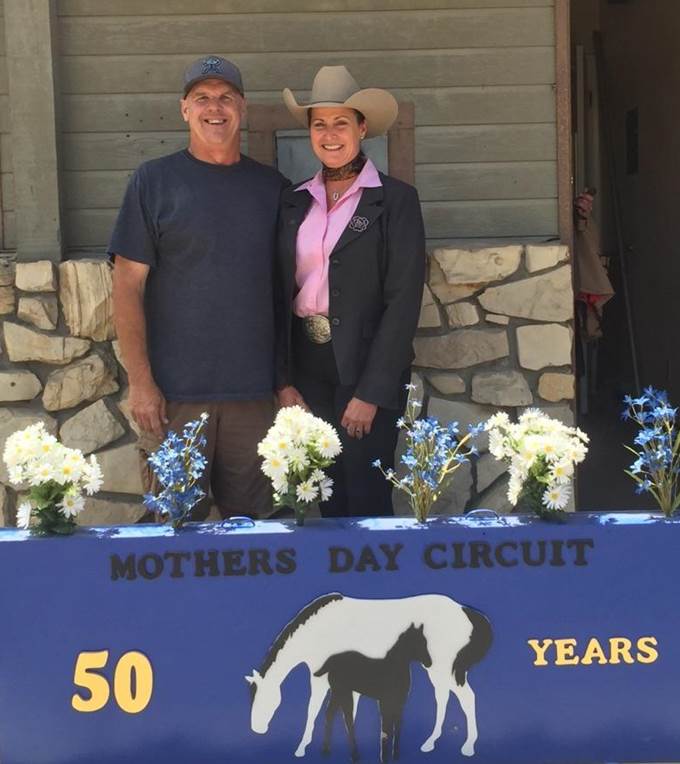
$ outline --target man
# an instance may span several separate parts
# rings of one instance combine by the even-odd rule
[[[270,487],[261,473],[255,446],[272,423],[274,366],[273,263],[279,193],[287,181],[276,171],[240,155],[240,126],[247,110],[241,75],[236,65],[215,55],[195,61],[185,72],[181,114],[189,129],[189,148],[142,164],[131,178],[108,249],[114,260],[113,285],[114,321],[129,379],[129,411],[143,432],[139,444],[142,455],[158,446],[168,429],[181,431],[183,424],[208,411],[205,486],[210,486],[222,516],[266,514],[271,504]],[[209,509],[205,499],[193,516],[204,519]]]

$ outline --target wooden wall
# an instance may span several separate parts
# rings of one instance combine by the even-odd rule
[[[6,57],[3,1],[0,0],[0,250],[15,248],[14,187],[12,169],[9,102]]]
[[[462,239],[543,239],[557,234],[554,30],[554,0],[114,0],[57,0],[62,121],[62,184],[65,237],[68,249],[104,247],[129,174],[143,160],[174,151],[186,144],[184,125],[179,116],[178,101],[182,71],[194,58],[211,52],[227,56],[242,68],[248,97],[254,102],[278,102],[284,85],[305,96],[317,69],[324,64],[345,63],[363,86],[388,87],[399,100],[413,100],[416,112],[416,176],[431,245]],[[0,94],[4,84],[0,62]]]

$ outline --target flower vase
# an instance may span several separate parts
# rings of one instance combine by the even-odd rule
[[[544,520],[552,522],[563,522],[564,512],[560,510],[552,510],[547,508],[543,502],[543,495],[545,491],[545,485],[533,477],[528,477],[524,483],[515,506],[515,511],[519,513],[533,514]]]
[[[71,535],[75,532],[77,525],[73,519],[65,517],[58,506],[54,504],[34,510],[34,516],[36,521],[31,527],[31,532],[36,535],[43,536],[48,536],[57,535],[64,536]]]
[[[433,502],[421,496],[412,497],[411,506],[416,521],[421,525],[426,525],[429,517]]]

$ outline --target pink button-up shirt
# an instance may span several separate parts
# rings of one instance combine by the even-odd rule
[[[326,193],[321,171],[301,186],[296,191],[309,191],[313,199],[307,214],[298,231],[296,253],[296,281],[299,291],[294,301],[294,313],[300,317],[318,314],[328,315],[329,303],[328,272],[330,255],[357,208],[363,188],[382,186],[378,172],[371,160],[368,159],[355,181],[331,209],[327,210]]]

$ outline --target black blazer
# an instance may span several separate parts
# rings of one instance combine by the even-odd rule
[[[331,323],[332,343],[341,385],[356,385],[354,396],[385,408],[398,408],[400,378],[414,358],[412,344],[418,322],[425,274],[426,256],[423,220],[416,189],[406,183],[380,173],[382,187],[364,188],[355,213],[331,253],[329,267],[329,318]],[[277,387],[295,383],[295,373],[291,357],[292,304],[297,288],[295,280],[297,232],[313,200],[309,192],[287,188],[282,193],[277,251],[278,309]]]

